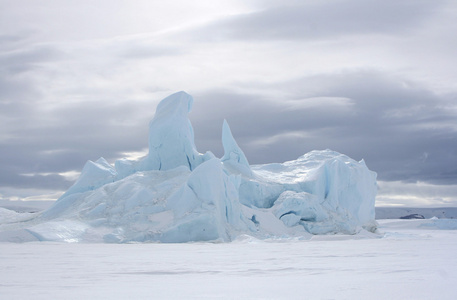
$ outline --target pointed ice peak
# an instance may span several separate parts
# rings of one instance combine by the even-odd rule
[[[100,157],[99,159],[95,161],[95,165],[96,163],[100,169],[101,168],[103,167],[111,172],[115,172],[115,171],[112,165],[108,163],[106,159],[104,157]]]
[[[116,181],[117,173],[113,166],[108,163],[102,156],[96,162],[88,160],[84,166],[78,179],[66,192],[61,198],[63,198],[71,194],[84,192],[95,189],[105,184]]]
[[[252,172],[247,159],[245,155],[241,149],[236,142],[232,134],[229,125],[225,119],[223,123],[222,134],[222,140],[224,151],[224,155],[221,159],[225,166],[230,168],[231,171],[235,170],[244,175],[251,176]]]

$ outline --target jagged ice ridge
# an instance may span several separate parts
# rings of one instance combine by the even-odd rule
[[[364,230],[375,231],[376,227],[374,206],[376,191],[376,173],[369,170],[363,161],[357,162],[342,154],[328,150],[310,152],[293,161],[251,166],[232,135],[228,123],[224,120],[222,130],[223,158],[217,158],[211,152],[199,153],[195,146],[193,128],[188,118],[193,102],[193,97],[184,92],[178,92],[162,100],[157,107],[155,115],[149,125],[149,154],[142,159],[135,161],[125,159],[117,160],[113,167],[104,158],[87,162],[75,184],[57,200],[53,206],[28,223],[25,230],[40,240],[76,242],[150,242],[229,241],[247,235],[258,238],[279,237],[291,237],[308,238],[316,234],[355,234]]]

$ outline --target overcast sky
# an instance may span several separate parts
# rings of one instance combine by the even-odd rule
[[[357,160],[365,159],[368,167],[378,173],[379,188],[378,205],[439,206],[457,206],[457,1],[391,1],[369,0],[300,1],[267,0],[121,1],[0,0],[0,199],[53,199],[71,185],[87,160],[95,160],[102,156],[113,163],[116,159],[138,155],[147,148],[148,121],[153,117],[157,103],[168,94],[183,90],[194,96],[195,102],[190,117],[194,127],[197,149],[203,153],[210,149],[216,156],[222,156],[221,131],[223,119],[227,119],[235,137],[251,164],[292,160],[311,150],[328,148],[345,154]]]

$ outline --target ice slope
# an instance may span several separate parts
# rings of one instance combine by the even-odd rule
[[[241,235],[247,234],[258,238],[277,237],[294,237],[309,238],[314,234],[356,234],[362,230],[375,231],[376,227],[374,207],[376,191],[376,174],[368,169],[363,161],[357,162],[342,154],[328,150],[310,152],[293,161],[277,164],[250,166],[246,157],[234,139],[227,122],[223,122],[222,137],[224,156],[219,159],[210,152],[201,155],[195,147],[193,129],[188,117],[194,99],[183,91],[162,99],[149,126],[149,154],[138,161],[120,159],[112,166],[103,157],[94,162],[88,160],[77,182],[51,207],[32,220],[0,226],[0,230],[22,230],[33,235],[38,240],[76,242],[80,241],[117,243],[154,241],[165,242],[210,241],[230,241]]]

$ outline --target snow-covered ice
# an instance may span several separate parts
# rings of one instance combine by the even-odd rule
[[[193,97],[184,92],[179,92],[161,100],[149,127],[149,154],[136,161],[121,159],[111,165],[103,158],[86,163],[78,180],[52,207],[30,220],[20,220],[6,224],[0,221],[0,231],[21,233],[20,236],[45,241],[122,243],[154,241],[165,242],[214,241],[231,241],[244,234],[257,238],[282,237],[299,237],[308,239],[317,234],[355,234],[367,231],[374,232],[376,228],[374,204],[376,193],[376,174],[368,169],[364,161],[357,162],[347,156],[330,150],[312,151],[293,161],[262,165],[249,165],[248,160],[234,139],[227,121],[223,122],[222,130],[223,158],[217,158],[210,152],[202,154],[197,151],[194,141],[194,132],[187,114],[192,110]]]

